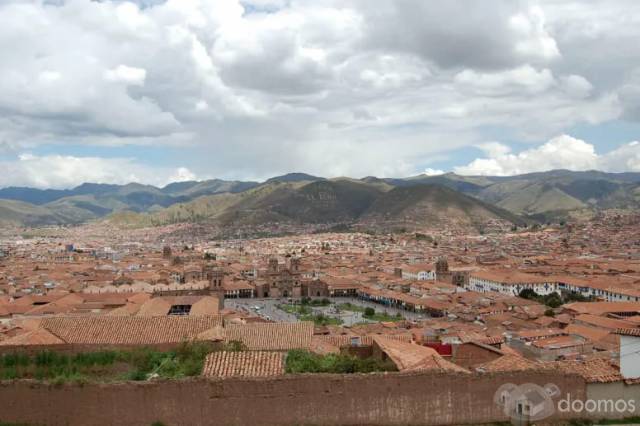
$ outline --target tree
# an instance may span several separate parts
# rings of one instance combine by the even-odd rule
[[[364,314],[362,314],[366,317],[371,317],[375,315],[375,309],[370,307],[367,307],[366,309],[365,307]]]
[[[537,294],[534,290],[529,288],[524,288],[526,289],[521,290],[519,294],[519,297],[530,300],[537,300],[538,295]]]

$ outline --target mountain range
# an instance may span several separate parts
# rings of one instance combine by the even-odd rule
[[[302,173],[293,173],[268,179],[264,182],[212,180],[171,183],[163,188],[135,183],[124,185],[86,183],[72,189],[59,190],[16,187],[0,189],[0,225],[34,226],[81,223],[101,218],[117,223],[142,226],[186,222],[213,222],[227,226],[257,225],[274,222],[285,223],[336,223],[373,222],[436,223],[453,219],[472,226],[494,218],[516,223],[530,220],[545,221],[565,218],[569,215],[613,208],[636,209],[640,206],[640,173],[607,173],[595,171],[576,172],[564,170],[553,171],[512,176],[462,176],[451,173],[435,176],[420,175],[407,178],[385,178],[367,177],[362,179],[340,178],[327,179]]]

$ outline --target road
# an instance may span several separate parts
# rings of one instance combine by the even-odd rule
[[[413,320],[428,318],[428,316],[398,309],[360,300],[356,298],[348,298],[331,298],[331,305],[327,306],[308,306],[317,314],[322,313],[327,316],[341,319],[344,325],[351,326],[357,323],[366,322],[376,322],[365,319],[360,312],[343,311],[337,312],[336,305],[344,303],[349,303],[366,308],[371,307],[380,313],[386,313],[390,315],[395,315],[399,313],[405,318]],[[253,298],[251,299],[225,299],[225,307],[239,311],[250,312],[258,315],[266,319],[279,322],[297,322],[298,318],[294,315],[279,309],[277,305],[282,304],[286,304],[288,299],[263,299]]]

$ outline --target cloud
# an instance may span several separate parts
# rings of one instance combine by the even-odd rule
[[[560,135],[535,148],[528,149],[516,154],[512,153],[509,147],[495,142],[484,146],[488,158],[479,158],[464,166],[454,167],[455,172],[464,175],[482,175],[505,176],[544,171],[555,169],[565,169],[574,171],[593,170],[598,170],[614,172],[640,171],[640,142],[631,142],[605,154],[597,154],[593,145],[567,135]]]
[[[640,120],[638,40],[640,25],[635,1],[605,2],[509,0],[426,2],[422,0],[392,0],[375,5],[366,0],[165,0],[110,1],[58,0],[0,1],[0,153],[39,152],[87,152],[87,145],[110,146],[110,157],[125,157],[118,148],[136,145],[154,146],[160,155],[167,146],[182,147],[180,164],[198,175],[245,179],[267,177],[296,169],[326,176],[404,175],[421,173],[431,158],[454,158],[451,151],[476,146],[486,140],[514,140],[521,143],[548,139],[581,124],[593,125],[619,119]]]
[[[445,172],[442,170],[430,168],[426,168],[422,173],[428,176],[435,176],[444,174]]]
[[[131,67],[124,65],[120,65],[112,70],[106,70],[104,73],[104,78],[109,81],[116,82],[120,82],[131,85],[143,85],[146,78],[146,70],[139,68]]]
[[[137,182],[162,186],[168,183],[177,181],[196,180],[197,176],[186,168],[182,167],[175,169],[156,167],[140,164],[129,158],[115,158],[81,157],[55,155],[39,156],[28,154],[21,154],[16,161],[0,161],[0,168],[4,171],[0,177],[0,187],[13,186],[25,186],[41,188],[70,188],[86,182],[123,184]]]
[[[479,73],[473,70],[467,69],[455,75],[454,82],[461,86],[477,93],[481,93],[489,95],[498,95],[515,91],[522,93],[534,94],[548,90],[556,82],[550,70],[547,69],[537,70],[529,65],[524,66],[502,72],[490,73]]]

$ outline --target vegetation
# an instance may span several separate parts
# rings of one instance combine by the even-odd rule
[[[92,381],[145,380],[153,378],[179,378],[200,375],[206,355],[214,349],[204,343],[189,343],[185,342],[173,350],[165,352],[146,347],[130,350],[110,350],[82,353],[72,355],[46,350],[30,355],[23,353],[11,353],[0,355],[0,380],[27,379],[45,380],[58,384],[69,382],[82,383]],[[222,349],[240,351],[242,347],[236,342],[231,342]]]
[[[366,373],[386,371],[396,371],[395,365],[389,361],[382,361],[372,358],[361,359],[350,355],[340,354],[318,355],[305,350],[292,350],[287,353],[285,371],[288,373],[334,373],[338,374],[361,373]]]
[[[312,309],[306,305],[300,304],[302,305],[288,304],[278,304],[277,308],[290,314],[299,315],[308,315],[312,314]]]
[[[328,306],[332,303],[331,302],[330,300],[326,298],[318,299],[312,299],[308,297],[303,297],[300,302],[302,305],[321,306]]]
[[[398,321],[405,318],[399,313],[395,315],[391,315],[386,312],[378,312],[370,307],[366,307],[362,316],[368,320],[383,322],[387,322]]]
[[[364,312],[365,308],[361,306],[360,306],[348,302],[337,305],[337,309],[345,311],[356,312]]]
[[[536,301],[551,308],[556,308],[566,303],[577,302],[591,301],[592,299],[581,295],[575,292],[563,292],[561,296],[558,293],[554,292],[547,295],[539,295],[532,289],[524,289],[519,292],[519,297]]]
[[[331,317],[323,314],[322,312],[317,314],[309,315],[302,315],[298,317],[302,321],[312,321],[317,326],[340,325],[344,322],[338,318]]]
[[[304,321],[312,321],[317,326],[336,325],[340,325],[343,323],[340,319],[325,315],[324,313],[314,313],[310,306],[328,306],[331,302],[327,299],[315,300],[311,300],[308,298],[303,298],[300,305],[292,304],[281,304],[276,307],[290,314],[296,315],[299,320]]]

